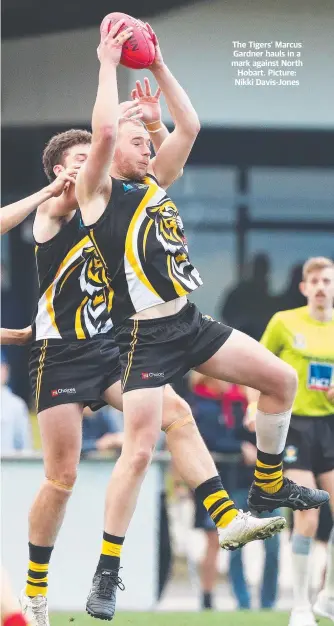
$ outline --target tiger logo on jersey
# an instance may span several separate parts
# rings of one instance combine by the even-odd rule
[[[166,251],[173,255],[184,250],[188,253],[187,242],[184,233],[184,229],[182,220],[175,205],[172,201],[168,200],[155,207],[147,207],[147,213],[150,218],[154,220],[156,232],[156,236],[158,240],[162,245]]]
[[[111,309],[112,297],[113,293],[108,286],[105,269],[95,250],[94,245],[83,248],[82,253],[83,263],[80,275],[80,287],[84,297],[80,305],[77,310],[77,323],[79,327],[84,325],[90,337],[98,333],[103,333],[107,332],[112,328],[112,324],[109,313]]]
[[[151,207],[147,207],[146,212],[149,218],[154,222],[156,237],[159,242],[163,247],[166,254],[168,272],[178,295],[184,295],[198,286],[202,282],[196,269],[194,268],[189,272],[187,270],[190,265],[188,254],[188,248],[182,220],[174,203],[169,198],[157,206]]]

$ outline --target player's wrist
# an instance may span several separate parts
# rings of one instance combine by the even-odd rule
[[[163,62],[157,62],[159,63],[154,62],[148,69],[152,72],[154,76],[156,76],[160,74],[162,74],[168,69],[166,64]]]
[[[54,195],[53,186],[53,182],[55,181],[52,181],[52,182],[41,190],[41,194],[42,198],[39,204],[40,204],[45,201],[50,199]]]
[[[161,118],[158,118],[160,119],[147,123],[145,123],[145,126],[148,132],[150,133],[154,133],[160,131],[163,127]]]
[[[119,60],[117,61],[107,56],[103,56],[105,57],[100,58],[100,78],[104,76],[104,75],[110,79],[108,72],[112,71],[116,72],[117,68],[119,64]]]

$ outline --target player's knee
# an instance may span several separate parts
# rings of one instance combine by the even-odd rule
[[[143,474],[148,468],[151,462],[153,454],[154,449],[154,445],[141,445],[135,449],[129,459],[129,465],[132,470],[134,474]]]
[[[191,409],[189,405],[186,401],[176,394],[174,394],[169,397],[165,397],[165,398],[162,427],[166,431],[170,426],[178,421],[188,417],[192,415]]]
[[[70,465],[62,465],[56,469],[46,474],[48,481],[54,486],[70,493],[72,490],[75,484],[77,476],[77,467]]]
[[[285,363],[281,362],[279,369],[273,378],[273,385],[274,393],[287,407],[288,405],[292,406],[295,395],[297,390],[298,382],[298,377],[296,372],[293,367]]]

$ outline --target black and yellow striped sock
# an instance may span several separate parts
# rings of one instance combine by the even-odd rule
[[[37,546],[29,542],[29,562],[25,593],[28,597],[34,597],[38,595],[46,596],[48,587],[48,572],[49,564],[53,547],[49,547]]]
[[[105,569],[108,570],[118,570],[120,565],[120,559],[122,548],[124,541],[124,537],[118,537],[104,532],[103,537],[101,553],[99,562],[97,568],[97,572],[100,572]]]
[[[274,455],[275,454],[270,454],[257,450],[257,460],[254,474],[255,480],[255,485],[267,493],[272,494],[277,493],[281,488],[283,484],[283,453]]]
[[[228,493],[224,489],[220,477],[217,475],[198,486],[195,491],[197,497],[201,499],[210,516],[217,528],[221,527],[225,527],[237,516],[238,512],[233,501],[229,497]]]

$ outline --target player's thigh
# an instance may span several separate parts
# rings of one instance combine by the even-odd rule
[[[102,397],[109,405],[121,411],[123,410],[123,402],[121,385],[121,381],[120,379],[106,389],[103,394]]]
[[[296,387],[297,383],[296,374],[292,367],[285,363],[252,338],[234,329],[228,339],[210,359],[196,368],[198,372],[211,377],[254,388],[266,394],[276,394],[280,388],[291,393]]]
[[[53,476],[60,471],[64,472],[73,473],[79,462],[82,442],[82,414],[83,408],[81,404],[77,403],[68,403],[48,408],[42,411],[38,415],[38,419],[41,437],[45,467],[47,475]]]
[[[333,521],[334,519],[334,469],[330,471],[322,474],[318,476],[318,483],[320,487],[328,492],[330,496],[330,505],[333,517]]]
[[[124,430],[124,437],[123,452],[134,446],[153,447],[156,443],[160,434],[162,423],[163,400],[164,386],[142,389],[133,389],[124,393],[123,398]]]
[[[319,521],[319,511],[316,509],[312,509],[305,511],[294,511],[294,532],[305,536],[314,537],[316,533]],[[317,488],[316,478],[312,472],[300,469],[290,469],[285,471],[285,476],[300,485],[310,488]]]

